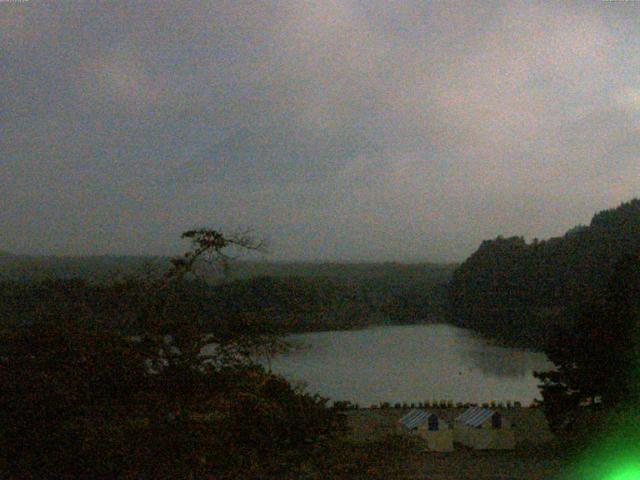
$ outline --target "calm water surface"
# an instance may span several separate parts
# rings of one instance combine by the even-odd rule
[[[492,346],[472,332],[448,325],[431,325],[390,326],[378,327],[363,330],[322,332],[291,335],[287,339],[295,345],[293,350],[274,359],[271,365],[274,372],[282,374],[291,381],[305,383],[308,391],[336,400],[350,400],[366,406],[384,401],[395,402],[416,402],[438,400],[449,400],[459,402],[519,401],[527,405],[535,398],[540,398],[533,372],[553,368],[544,354],[522,350]]]

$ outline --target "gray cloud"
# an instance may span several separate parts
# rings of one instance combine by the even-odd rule
[[[226,229],[248,225],[271,240],[275,258],[460,260],[484,239],[501,234],[522,234],[530,238],[555,235],[640,192],[640,10],[629,2],[607,2],[585,6],[542,3],[497,3],[325,0],[316,2],[193,2],[0,3],[1,84],[0,197],[0,247],[19,252],[86,253],[165,253],[177,250],[179,231],[201,223]]]

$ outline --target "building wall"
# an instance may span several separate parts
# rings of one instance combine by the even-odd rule
[[[429,431],[426,425],[417,428],[416,435],[425,440],[427,444],[428,449],[432,451],[445,452],[453,451],[454,430],[445,425],[444,427],[436,431]]]
[[[489,423],[489,428],[485,428],[484,424],[481,428],[476,428],[460,424],[456,424],[454,431],[454,440],[459,443],[472,448],[482,450],[512,450],[515,446],[515,438],[513,430],[510,428],[492,429]]]

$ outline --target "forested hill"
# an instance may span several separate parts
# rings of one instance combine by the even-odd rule
[[[549,328],[563,320],[563,314],[574,305],[603,296],[615,265],[625,254],[640,252],[640,199],[635,199],[614,209],[603,211],[594,216],[589,226],[579,226],[570,230],[562,237],[528,243],[521,237],[499,238],[483,242],[475,253],[457,268],[450,285],[449,295],[454,322],[480,332],[487,336],[512,343],[537,347],[542,346]]]
[[[257,315],[272,327],[291,332],[346,329],[378,324],[402,324],[441,321],[446,311],[446,287],[451,277],[454,265],[383,263],[278,263],[243,261],[233,263],[224,283],[221,270],[202,268],[200,273],[208,282],[193,282],[191,291],[181,292],[186,301],[202,303],[210,316],[224,307],[223,311],[246,315]],[[120,279],[151,272],[162,273],[170,263],[167,257],[127,257],[111,256],[89,257],[40,257],[12,256],[0,258],[0,316],[14,312],[17,304],[22,312],[34,311],[43,298],[54,298],[63,303],[68,295],[73,298],[109,298],[112,284]]]

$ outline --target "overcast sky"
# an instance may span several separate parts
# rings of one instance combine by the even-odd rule
[[[640,195],[640,2],[472,3],[372,0],[164,2],[0,2],[0,249],[21,253],[86,254],[163,254],[181,251],[180,232],[198,225],[228,230],[249,226],[270,241],[272,258],[347,260],[462,260],[484,240],[501,234],[543,238],[560,235],[575,224],[588,223],[593,213]]]

